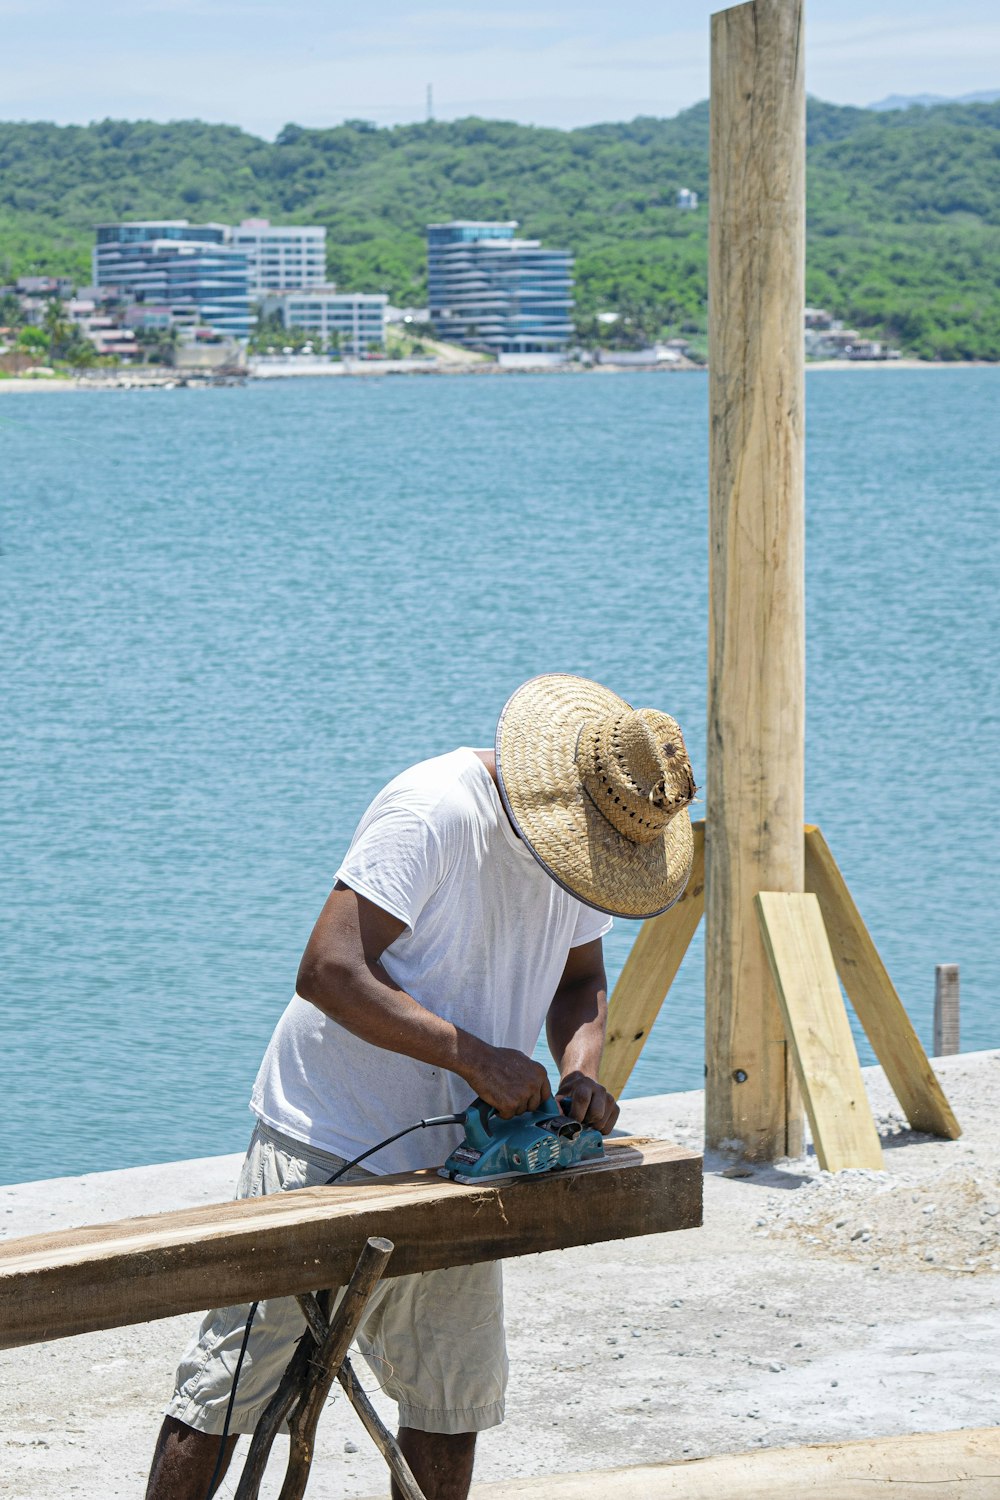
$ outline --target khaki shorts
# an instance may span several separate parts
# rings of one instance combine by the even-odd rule
[[[482,1431],[503,1421],[507,1366],[503,1321],[502,1281],[500,1263],[482,1263],[384,1280],[377,1286],[355,1339],[379,1386],[398,1403],[400,1426],[447,1434]],[[245,1305],[209,1312],[178,1367],[174,1395],[165,1413],[202,1432],[221,1434],[249,1308]],[[241,1372],[229,1431],[252,1433],[279,1381],[306,1326],[295,1298],[281,1298],[259,1303]],[[237,1191],[239,1199],[323,1184],[344,1161],[306,1146],[259,1122],[252,1136]],[[343,1181],[371,1180],[371,1174],[354,1168]]]

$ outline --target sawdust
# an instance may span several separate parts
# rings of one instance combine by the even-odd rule
[[[891,1177],[885,1173],[853,1171],[817,1175],[794,1194],[766,1199],[755,1230],[756,1237],[787,1237],[840,1259],[861,1263],[872,1270],[909,1268],[930,1273],[976,1274],[1000,1271],[1000,1174],[957,1168],[917,1182],[908,1174]]]

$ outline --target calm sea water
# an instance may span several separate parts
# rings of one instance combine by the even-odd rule
[[[248,1088],[347,839],[370,795],[404,764],[462,743],[490,744],[498,707],[518,682],[546,669],[580,672],[678,715],[703,776],[706,660],[706,380],[634,374],[614,378],[396,379],[260,384],[241,389],[8,397],[0,407],[3,489],[2,947],[0,1182],[237,1150],[246,1138]],[[935,962],[961,963],[963,1047],[1000,1045],[996,848],[1000,778],[996,681],[1000,369],[809,374],[808,547],[808,816],[822,825],[925,1044],[929,1046]],[[703,1042],[701,948],[693,947],[628,1090],[640,1094],[700,1086]],[[614,978],[636,931],[623,922],[607,944]]]

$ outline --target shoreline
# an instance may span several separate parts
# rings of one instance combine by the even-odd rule
[[[505,1268],[511,1372],[506,1425],[481,1437],[478,1483],[824,1442],[983,1426],[996,1420],[1000,1379],[1000,1049],[933,1060],[965,1133],[953,1143],[910,1132],[879,1068],[862,1070],[885,1150],[884,1172],[821,1173],[813,1156],[762,1167],[733,1167],[717,1156],[706,1160],[704,1228],[511,1260]],[[139,1493],[177,1358],[196,1320],[186,1316],[1,1353],[2,1464],[15,1500],[99,1500]],[[240,1154],[0,1187],[0,1233],[5,1238],[231,1197]],[[385,1467],[344,1400],[337,1400],[321,1419],[311,1494],[318,1500],[354,1500],[386,1493]],[[701,1148],[702,1091],[625,1100],[621,1128]],[[357,1369],[385,1419],[395,1414],[361,1360]]]
[[[691,363],[641,366],[608,364],[590,365],[504,367],[492,364],[451,362],[413,367],[406,361],[373,361],[349,367],[333,365],[325,368],[287,369],[212,377],[201,373],[134,371],[116,371],[105,379],[72,376],[48,378],[8,377],[0,380],[0,394],[33,391],[93,391],[205,389],[309,379],[320,380],[361,378],[465,376],[487,377],[562,376],[595,376],[708,374],[708,366]],[[904,359],[889,361],[852,361],[831,359],[806,362],[805,372],[878,370],[935,371],[1000,368],[1000,362],[976,361],[951,362]]]

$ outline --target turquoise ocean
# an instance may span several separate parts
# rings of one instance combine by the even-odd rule
[[[488,745],[504,698],[525,677],[554,669],[598,677],[634,703],[667,707],[684,725],[698,777],[705,776],[707,383],[703,375],[263,381],[243,388],[9,396],[0,403],[3,744],[1,763],[0,1180],[8,1182],[239,1150],[248,1135],[247,1093],[272,1026],[290,995],[301,950],[359,814],[382,783],[407,763],[461,744]],[[924,1043],[930,1045],[935,963],[961,964],[963,1049],[1000,1046],[1000,935],[996,882],[1000,792],[997,677],[1000,368],[808,374],[808,817],[822,826]],[[703,960],[695,943],[629,1085],[629,1095],[699,1087],[703,1070]],[[613,980],[637,929],[620,922],[606,945]]]

